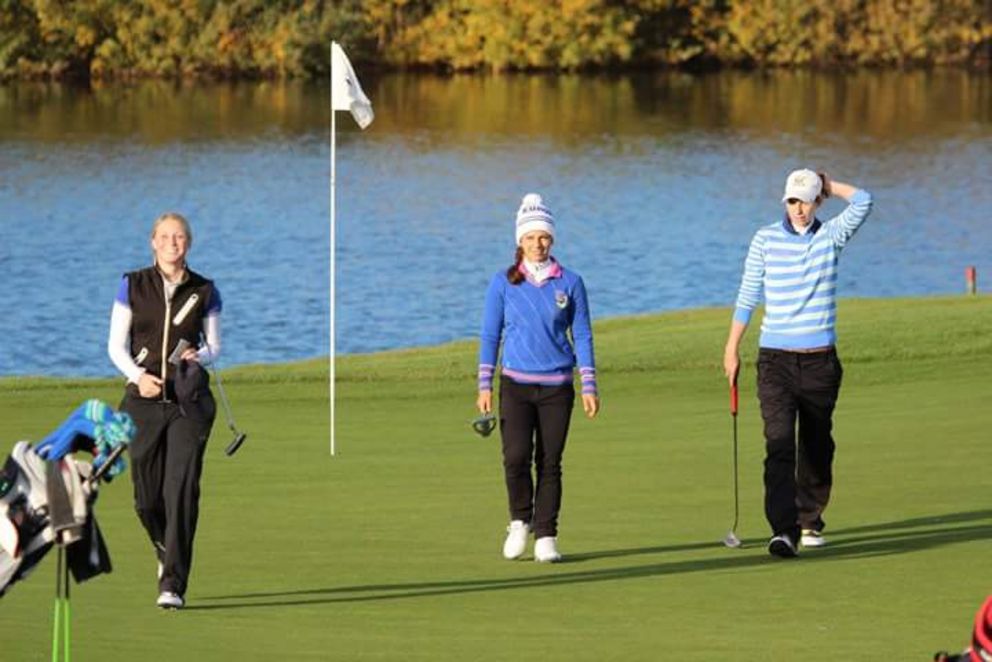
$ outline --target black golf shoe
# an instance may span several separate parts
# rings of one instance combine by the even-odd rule
[[[782,558],[793,558],[798,556],[798,552],[796,544],[791,537],[785,534],[781,534],[772,537],[769,542],[768,550],[771,555]]]

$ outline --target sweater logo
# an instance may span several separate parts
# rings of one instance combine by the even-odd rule
[[[567,293],[563,291],[557,290],[555,292],[555,302],[559,309],[565,309],[568,305],[569,301]]]
[[[140,365],[148,355],[149,351],[146,347],[142,347],[142,348],[134,360],[137,365]]]
[[[199,299],[198,294],[193,293],[182,307],[173,318],[173,325],[177,326],[181,324],[193,308]]]

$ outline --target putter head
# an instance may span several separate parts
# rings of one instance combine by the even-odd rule
[[[225,454],[228,456],[233,456],[243,443],[245,440],[247,435],[244,433],[238,433],[232,441],[225,450]]]
[[[723,544],[729,548],[738,548],[742,547],[742,542],[732,530],[727,535],[723,540]]]
[[[478,434],[483,437],[487,437],[492,433],[496,426],[496,420],[494,414],[490,413],[479,417],[472,421],[472,429]]]

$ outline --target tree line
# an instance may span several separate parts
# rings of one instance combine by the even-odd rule
[[[0,0],[0,78],[95,78],[162,77],[261,78],[326,77],[332,38],[343,44],[354,62],[389,69],[430,69],[447,71],[580,70],[646,68],[922,66],[945,65],[988,67],[992,58],[992,4],[985,0],[244,0]]]

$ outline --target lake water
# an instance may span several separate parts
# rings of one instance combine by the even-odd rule
[[[980,288],[992,281],[992,75],[940,70],[931,72],[648,74],[632,76],[383,76],[362,81],[376,109],[376,122],[364,133],[342,112],[338,119],[337,350],[343,354],[438,343],[476,334],[486,283],[513,255],[513,215],[523,193],[541,191],[557,216],[559,260],[585,276],[594,317],[733,303],[749,238],[759,226],[780,218],[783,177],[794,167],[810,165],[876,193],[876,211],[842,255],[841,297],[963,293],[965,266],[977,265]],[[182,85],[143,83],[86,89],[44,84],[0,85],[0,270],[3,314],[0,318],[0,375],[113,375],[105,347],[110,307],[122,272],[149,264],[147,236],[151,221],[164,210],[181,210],[192,220],[195,237],[190,266],[216,280],[224,296],[224,365],[280,361],[327,355],[329,298],[329,119],[327,86],[301,84]],[[820,217],[840,211],[840,203],[831,199]]]

